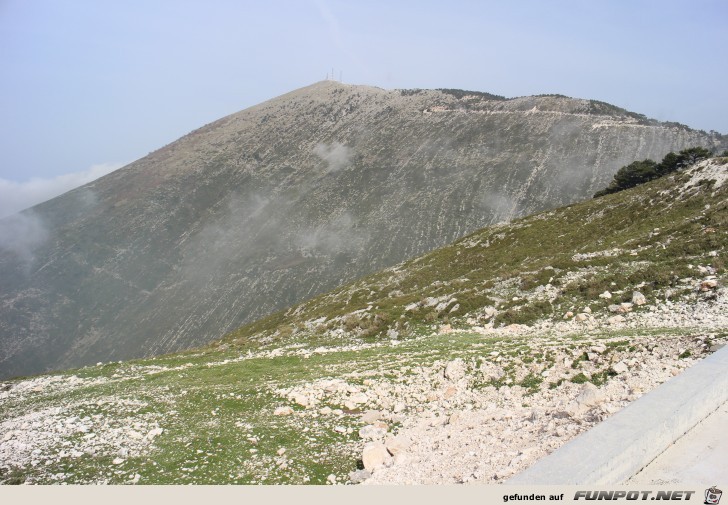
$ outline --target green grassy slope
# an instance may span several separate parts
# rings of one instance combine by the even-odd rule
[[[391,328],[406,336],[422,324],[445,322],[466,328],[473,316],[486,316],[480,309],[489,306],[497,310],[491,324],[495,326],[557,318],[588,302],[593,310],[631,300],[633,288],[653,297],[659,295],[675,298],[692,293],[693,285],[684,285],[679,280],[699,275],[690,265],[706,265],[724,275],[725,267],[724,252],[728,241],[728,187],[724,184],[714,189],[715,181],[710,174],[698,169],[679,173],[627,191],[516,220],[508,224],[490,227],[465,237],[451,245],[353,283],[242,328],[223,339],[222,344],[287,340],[299,334],[308,341],[312,338],[329,339],[341,328],[365,339],[383,335]],[[725,174],[727,158],[716,158],[708,162],[715,173]],[[606,290],[620,291],[622,299],[605,300],[597,296]]]

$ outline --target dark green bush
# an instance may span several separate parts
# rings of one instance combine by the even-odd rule
[[[595,198],[618,192],[658,178],[691,165],[703,159],[711,157],[713,153],[702,147],[693,147],[681,151],[677,154],[670,151],[659,164],[650,159],[634,162],[619,169],[610,184],[605,189],[598,192],[594,195]]]
[[[553,307],[547,300],[538,300],[529,304],[521,306],[516,306],[508,309],[496,315],[493,322],[495,326],[506,326],[512,324],[530,324],[546,316],[553,314]]]
[[[438,88],[437,90],[445,94],[448,94],[454,96],[459,99],[461,99],[465,96],[477,96],[484,99],[491,100],[505,101],[508,99],[506,97],[489,93],[476,91],[472,91],[456,89],[452,89]]]
[[[583,373],[580,372],[571,378],[570,380],[572,383],[581,384],[588,382],[589,382],[589,378]]]

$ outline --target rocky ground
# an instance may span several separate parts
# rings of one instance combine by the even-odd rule
[[[441,325],[422,335],[408,340],[391,339],[367,344],[352,341],[334,346],[279,345],[199,363],[194,352],[172,363],[154,360],[124,364],[104,364],[70,373],[6,382],[0,388],[0,482],[54,483],[132,483],[179,482],[427,484],[498,483],[508,478],[719,348],[728,338],[728,297],[709,276],[697,278],[693,295],[680,301],[646,299],[636,292],[631,303],[614,304],[593,313],[586,304],[566,313],[561,320],[495,328],[472,319],[467,330]],[[260,371],[253,374],[249,391],[225,376],[223,370],[243,370],[261,361],[285,364],[284,373],[261,381]],[[200,383],[210,380],[208,374],[224,377],[213,388]],[[296,359],[305,373],[298,377],[288,363]],[[217,459],[230,460],[223,473],[215,468]],[[172,465],[163,461],[171,454],[179,454]],[[185,384],[186,373],[202,374]],[[228,443],[213,442],[227,432]]]
[[[728,306],[724,297],[716,303],[697,307],[680,304],[660,304],[647,313],[623,315],[619,320],[611,316],[601,321],[590,316],[587,320],[556,324],[557,330],[573,337],[575,329],[599,328],[603,323],[621,329],[639,327],[641,331],[626,338],[618,334],[610,338],[586,334],[580,335],[576,345],[568,345],[566,340],[544,335],[533,340],[524,354],[533,358],[530,365],[517,369],[513,377],[505,379],[514,359],[505,352],[493,351],[481,361],[457,359],[421,367],[411,376],[399,375],[395,381],[371,379],[367,391],[352,393],[349,406],[360,401],[380,408],[366,411],[362,416],[363,428],[358,432],[367,442],[362,451],[363,469],[349,475],[352,481],[370,484],[418,484],[497,483],[515,474],[696,362],[722,345],[710,330],[712,326],[724,327],[728,322]],[[291,399],[318,398],[332,390],[332,384],[309,384],[289,393]],[[665,324],[675,327],[693,326],[707,330],[671,335],[664,333]],[[515,338],[535,330],[526,327],[501,329]],[[599,385],[578,379],[577,371],[592,380],[605,370],[604,383]],[[398,425],[397,430],[387,431],[391,425]],[[537,386],[542,382],[550,385],[546,388]],[[650,328],[662,328],[656,334]],[[343,390],[334,385],[333,392]]]
[[[638,339],[640,350],[621,360],[620,352],[607,358],[605,343],[589,346],[590,364],[610,362],[617,375],[599,388],[590,382],[564,384],[557,388],[533,392],[521,386],[485,388],[482,392],[469,393],[452,386],[445,386],[442,398],[453,393],[451,398],[423,411],[420,415],[407,419],[396,438],[383,440],[387,454],[380,450],[380,460],[375,456],[370,459],[370,468],[377,468],[366,482],[372,484],[410,484],[497,483],[525,469],[531,464],[606,418],[695,362],[695,358],[679,358],[689,349],[692,355],[702,356],[706,351],[702,337],[666,339],[660,336]],[[572,376],[570,363],[579,356],[559,354],[564,363],[546,371],[550,376],[563,377]],[[365,467],[368,453],[377,454],[373,445],[364,449]],[[353,477],[367,476],[363,472]]]

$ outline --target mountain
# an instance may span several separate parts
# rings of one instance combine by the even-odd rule
[[[486,225],[582,200],[603,188],[620,166],[640,158],[660,159],[666,152],[699,145],[714,149],[725,147],[725,138],[670,123],[660,123],[600,102],[549,95],[508,99],[484,93],[449,90],[389,90],[325,81],[303,88],[211,123],[111,174],[15,216],[0,221],[0,378],[104,361],[156,355],[203,344],[235,328],[361,276],[441,246]]]
[[[203,348],[149,359],[100,365],[0,383],[0,483],[278,484],[377,483],[499,483],[728,343],[728,295],[725,288],[728,247],[728,158],[714,158],[625,191],[484,228],[444,247],[383,270],[248,325]]]

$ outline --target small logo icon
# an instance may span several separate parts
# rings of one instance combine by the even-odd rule
[[[713,486],[705,491],[705,505],[718,505],[723,492],[715,486]]]

